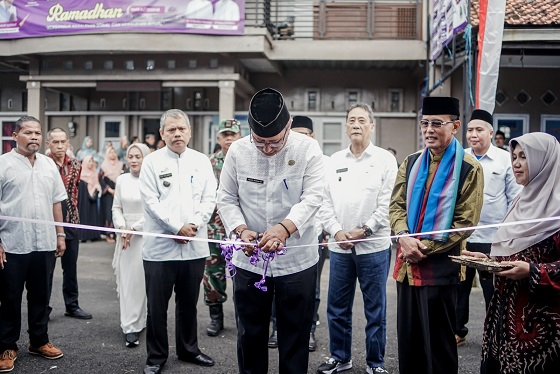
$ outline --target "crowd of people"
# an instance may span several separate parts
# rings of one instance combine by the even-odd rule
[[[237,365],[240,373],[268,373],[268,347],[278,348],[280,373],[308,373],[309,352],[316,349],[314,330],[318,316],[320,272],[328,249],[330,266],[327,311],[330,356],[316,371],[321,374],[338,373],[352,368],[352,306],[358,280],[364,298],[366,373],[388,373],[385,363],[387,305],[386,286],[391,260],[391,233],[396,233],[396,259],[392,276],[396,281],[399,373],[458,374],[458,348],[468,339],[469,301],[475,270],[451,261],[450,254],[500,262],[505,270],[479,273],[487,311],[481,351],[481,374],[554,374],[560,365],[560,145],[552,135],[532,132],[510,140],[508,148],[492,141],[494,134],[492,114],[477,108],[466,126],[467,149],[455,138],[461,126],[459,101],[451,97],[425,97],[419,124],[426,148],[405,158],[399,166],[393,153],[372,144],[370,137],[376,126],[372,110],[367,104],[357,103],[347,109],[345,130],[350,146],[326,158],[313,136],[313,121],[307,116],[291,116],[281,93],[269,87],[254,94],[248,111],[249,135],[241,138],[240,124],[235,118],[221,121],[216,139],[222,148],[209,157],[188,147],[191,136],[190,118],[181,110],[171,109],[162,114],[159,133],[165,145],[157,147],[155,134],[146,134],[146,144],[122,139],[117,148],[107,143],[101,152],[95,152],[91,138],[86,137],[75,159],[67,155],[69,140],[63,128],[52,128],[43,140],[40,121],[26,115],[17,121],[13,136],[18,147],[0,157],[0,215],[14,218],[0,223],[0,372],[10,372],[18,355],[23,287],[27,288],[29,319],[29,353],[52,359],[63,357],[63,352],[51,343],[48,333],[53,271],[59,256],[64,273],[62,286],[67,317],[92,319],[78,304],[77,259],[80,240],[96,240],[106,226],[124,230],[117,235],[107,234],[106,241],[115,242],[113,265],[116,276],[122,334],[126,347],[138,347],[142,330],[146,335],[145,374],[161,373],[170,355],[167,326],[169,300],[175,292],[175,352],[179,360],[202,366],[214,366],[214,360],[198,348],[196,305],[202,283],[209,314],[208,336],[217,336],[224,327],[223,303],[233,295],[237,333]],[[229,238],[237,243],[230,259],[211,239],[224,240]],[[88,224],[92,230],[46,225],[44,221]],[[226,277],[234,266],[233,291],[226,290]],[[48,157],[38,152],[44,139],[49,152]],[[31,224],[18,218],[41,220]],[[157,236],[137,235],[144,230]]]

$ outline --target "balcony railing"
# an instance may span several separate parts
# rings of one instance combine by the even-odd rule
[[[416,39],[421,39],[422,0],[293,0],[246,0],[246,25],[250,27],[266,27],[274,39]]]

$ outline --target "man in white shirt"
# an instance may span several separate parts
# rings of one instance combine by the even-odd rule
[[[63,255],[65,250],[65,236],[63,227],[44,224],[0,220],[0,372],[7,372],[13,369],[18,350],[17,343],[20,336],[21,324],[21,308],[23,289],[26,287],[29,324],[29,352],[50,359],[59,359],[64,353],[50,342],[48,335],[49,302],[55,258]],[[46,156],[38,153],[42,140],[41,125],[35,117],[24,116],[16,121],[13,139],[17,145],[15,149],[0,156],[0,215],[21,218],[63,222],[61,203],[67,199],[67,193],[54,162]]]
[[[14,0],[2,0],[4,1],[0,1],[0,23],[7,22],[16,22],[17,20],[17,12],[16,8],[13,4]]]
[[[466,138],[470,147],[464,151],[475,157],[483,167],[484,183],[483,205],[480,217],[479,225],[488,225],[502,222],[511,203],[523,187],[517,184],[512,170],[510,153],[495,146],[491,142],[494,133],[492,124],[493,120],[493,115],[484,110],[477,109],[472,112],[470,121],[467,126],[467,133]],[[467,266],[466,271],[466,278],[460,285],[457,304],[456,341],[458,346],[465,345],[468,330],[466,326],[469,319],[469,298],[476,270]],[[489,254],[494,234],[498,228],[491,228],[477,229],[467,240],[467,250]],[[487,308],[493,293],[493,274],[485,271],[478,271],[480,283]]]
[[[170,109],[163,114],[160,121],[160,135],[167,145],[144,158],[140,178],[140,189],[143,201],[145,222],[144,230],[149,232],[207,239],[207,223],[215,207],[216,180],[208,157],[187,147],[192,133],[187,115],[182,110]],[[175,291],[176,308],[176,349],[179,360],[203,366],[212,366],[215,362],[199,350],[197,338],[197,303],[204,270],[205,258],[209,256],[208,242],[147,236],[144,240],[143,255],[148,303],[148,312],[146,341],[148,354],[144,373],[160,373],[168,358],[169,350],[167,335],[167,311],[168,303],[173,291]]]
[[[352,308],[357,279],[363,294],[366,320],[366,360],[368,373],[386,373],[384,360],[386,337],[386,283],[390,266],[391,246],[388,209],[391,195],[397,172],[397,164],[394,156],[388,151],[373,145],[369,139],[375,127],[372,109],[367,104],[359,103],[348,108],[345,129],[351,143],[349,147],[332,155],[326,169],[326,182],[324,202],[318,215],[325,229],[332,236],[329,241],[330,257],[330,274],[327,307],[331,358],[318,368],[318,373],[330,374],[350,369],[352,365]],[[361,239],[365,241],[349,243],[335,243]]]
[[[213,12],[213,8],[211,0],[191,0],[187,5],[186,9],[185,16],[187,20],[186,27],[189,28],[201,28],[206,29],[212,27]]]
[[[314,223],[314,217],[322,202],[323,186],[323,166],[322,153],[317,142],[307,136],[290,131],[291,118],[281,94],[275,90],[267,88],[256,93],[251,101],[248,120],[252,134],[233,143],[230,148],[221,173],[218,195],[218,211],[228,233],[234,233],[246,243],[253,243],[257,240],[261,250],[265,252],[276,252],[287,246],[285,254],[276,256],[268,265],[265,281],[266,293],[254,287],[261,280],[263,269],[260,262],[257,267],[251,264],[252,246],[245,247],[244,251],[234,251],[233,262],[237,269],[234,279],[234,299],[238,324],[238,368],[241,373],[268,373],[268,353],[267,342],[272,303],[275,296],[278,329],[279,373],[306,373],[309,359],[308,344],[313,314],[318,255],[317,250],[317,235]]]
[[[239,5],[233,0],[219,0],[215,5],[214,20],[219,21],[232,21],[236,22],[240,20],[240,14]]]

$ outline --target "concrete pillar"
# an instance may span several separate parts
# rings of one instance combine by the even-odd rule
[[[46,133],[48,126],[45,120],[45,89],[42,87],[41,82],[35,81],[27,81],[28,101],[27,114],[34,117],[38,119],[42,125],[44,134]]]
[[[231,80],[224,81],[219,81],[219,120],[228,119],[234,118],[235,108],[235,81]]]

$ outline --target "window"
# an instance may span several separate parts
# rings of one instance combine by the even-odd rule
[[[307,104],[306,105],[308,111],[315,111],[319,110],[319,94],[318,90],[312,89],[314,90],[309,90],[307,91],[306,100]]]
[[[172,70],[176,68],[176,61],[174,60],[168,60],[167,63],[167,69]]]
[[[336,152],[341,150],[343,146],[342,143],[342,139],[344,127],[343,121],[339,122],[324,122],[322,128],[323,132],[322,141],[323,153],[329,156]]]
[[[155,60],[148,60],[146,64],[146,70],[154,70],[155,68]]]
[[[113,68],[113,61],[111,60],[106,60],[103,65],[105,70],[112,70]]]
[[[529,115],[523,114],[494,114],[494,129],[502,131],[505,134],[506,142],[512,138],[520,136],[528,132]]]
[[[132,60],[128,60],[126,61],[125,62],[125,69],[130,71],[134,70],[134,61]]]
[[[84,69],[87,70],[93,70],[93,61],[89,60],[88,60],[84,62]]]
[[[73,61],[71,60],[67,60],[65,61],[64,62],[64,70],[70,71],[68,70],[73,70]]]
[[[560,141],[560,115],[541,115],[541,131],[549,134],[555,136],[558,141]]]
[[[403,110],[403,90],[401,89],[391,89],[390,91],[389,89],[390,110],[392,112],[402,112]]]
[[[53,65],[51,60],[43,60],[41,64],[42,66],[42,70],[45,71],[51,71],[53,69]]]
[[[348,91],[347,92],[347,100],[348,106],[353,106],[351,105],[357,104],[360,99],[359,96],[359,92],[356,90],[350,90]]]
[[[189,69],[196,69],[197,67],[197,60],[195,59],[191,59],[189,60],[188,61],[188,65],[187,65]]]
[[[212,69],[217,69],[219,66],[219,60],[217,58],[213,58],[209,60],[209,68]]]
[[[16,120],[0,120],[2,130],[0,140],[0,154],[6,153],[11,151],[11,149],[15,148],[16,144],[13,140],[12,135],[15,129],[15,124]]]

